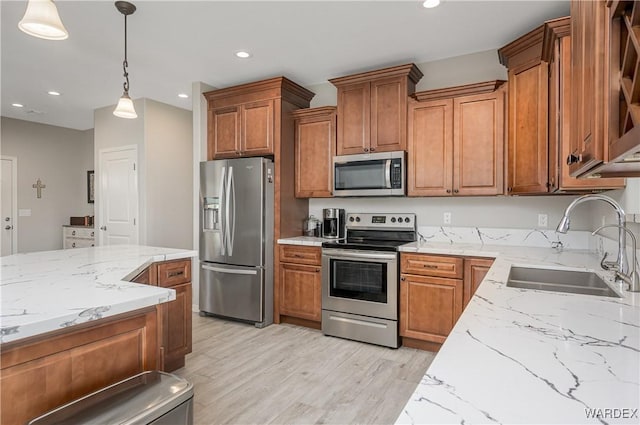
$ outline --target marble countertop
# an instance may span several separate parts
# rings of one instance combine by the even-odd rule
[[[116,245],[30,253],[0,257],[0,342],[5,343],[90,321],[99,319],[174,300],[176,291],[170,289],[127,282],[153,262],[198,256],[197,251],[133,245]]]
[[[412,243],[402,247],[400,251],[467,256],[492,257],[496,260],[395,423],[639,423],[640,393],[640,293],[620,292],[609,273],[601,272],[598,255],[588,251],[566,250],[561,252],[548,248],[534,248],[472,244],[426,243]],[[624,297],[614,298],[528,290],[507,287],[506,283],[511,265],[593,270],[603,278]]]
[[[333,242],[337,240],[335,239],[323,238],[319,237],[301,236],[297,236],[299,237],[294,237],[278,239],[277,242],[279,244],[291,245],[295,245],[314,246],[321,247],[323,242]]]

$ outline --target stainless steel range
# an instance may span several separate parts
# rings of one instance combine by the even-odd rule
[[[416,240],[416,214],[386,214],[348,213],[346,219],[346,240],[323,243],[322,256],[322,330],[325,335],[336,336],[395,348],[399,346],[398,328],[399,280],[399,246]]]

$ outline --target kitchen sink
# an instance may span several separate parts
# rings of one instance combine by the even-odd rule
[[[593,272],[570,270],[546,269],[513,266],[510,271],[507,283],[508,287],[570,293],[621,298],[618,294],[609,287],[603,279]]]

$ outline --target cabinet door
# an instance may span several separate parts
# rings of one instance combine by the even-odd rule
[[[453,110],[454,119],[453,130],[454,169],[453,180],[453,191],[455,195],[497,195],[503,193],[504,183],[504,120],[505,110],[504,91],[501,89],[490,93],[474,95],[455,98]]]
[[[453,100],[448,99],[423,102],[411,102],[409,107],[408,126],[408,196],[447,196],[452,193],[453,181]]]
[[[239,155],[240,147],[240,107],[238,106],[209,110],[208,147],[208,160],[223,158],[235,157]]]
[[[370,142],[369,148],[371,152],[381,152],[406,150],[406,141],[407,93],[407,78],[403,76],[376,80],[370,82],[371,98],[371,119]]]
[[[244,156],[253,156],[273,153],[274,119],[274,102],[271,100],[249,103],[242,106],[241,154]]]
[[[607,95],[608,67],[606,67],[608,38],[606,34],[607,23],[606,2],[601,0],[595,1],[581,1],[573,0],[570,5],[572,22],[571,27],[571,56],[572,80],[571,97],[573,101],[571,105],[571,152],[579,158],[570,166],[571,175],[578,175],[589,170],[604,160],[604,147],[607,118]]]
[[[364,153],[369,150],[370,136],[370,106],[371,102],[370,91],[370,82],[342,86],[338,88],[338,118],[337,125],[338,129],[337,144],[337,155],[359,154]]]
[[[281,263],[280,268],[280,314],[316,321],[321,321],[321,270],[320,266],[312,266]]]
[[[332,161],[336,151],[336,118],[335,113],[321,118],[313,119],[297,120],[295,127],[295,196],[299,198],[311,198],[332,197],[333,178]]]
[[[522,66],[509,71],[509,104],[508,167],[508,191],[513,194],[536,193],[546,193],[548,178],[548,144],[547,139],[548,103],[548,66],[544,61],[531,66]]]
[[[170,288],[176,290],[176,300],[160,305],[163,326],[162,345],[164,356],[164,371],[171,371],[184,366],[184,356],[192,351],[192,318],[191,314],[192,294],[191,283],[182,284]]]
[[[400,292],[400,335],[406,337],[439,343],[443,343],[458,319],[462,311],[463,297],[463,281],[459,279],[448,279],[402,274]]]
[[[472,258],[468,259],[465,259],[464,266],[464,289],[463,308],[465,308],[471,299],[493,263],[493,259],[477,258]]]

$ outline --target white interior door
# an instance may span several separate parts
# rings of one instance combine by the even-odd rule
[[[130,146],[116,149],[101,150],[99,154],[99,179],[98,183],[99,191],[95,201],[99,204],[99,245],[132,244],[138,244],[138,182],[136,166],[137,160],[137,146]]]
[[[0,193],[1,199],[0,203],[1,235],[1,241],[0,256],[4,256],[13,254],[17,252],[17,228],[16,224],[17,216],[17,158],[13,157],[2,156],[0,159]]]

